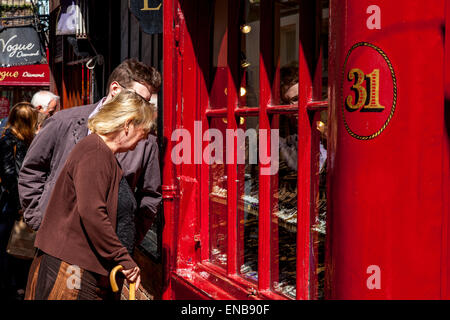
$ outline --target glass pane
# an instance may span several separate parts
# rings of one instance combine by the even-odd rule
[[[321,100],[328,100],[328,43],[329,21],[329,0],[321,0],[321,20],[320,39],[320,43],[322,55],[322,93]]]
[[[276,105],[283,105],[296,104],[298,99],[298,82],[299,30],[299,1],[283,0],[275,0],[274,21],[274,50],[275,84],[272,103]]]
[[[218,118],[212,118],[210,127],[211,141],[209,145],[212,148],[203,152],[210,154],[211,160],[210,165],[209,186],[209,190],[210,244],[210,258],[212,263],[225,267],[227,262],[227,224],[228,220],[227,213],[227,170],[225,162],[226,156],[226,152],[225,145],[222,138],[226,135],[226,119]],[[213,128],[216,129],[216,133],[217,140],[213,136],[214,132]]]
[[[278,176],[272,177],[272,186],[274,193],[272,207],[272,244],[271,248],[272,252],[272,289],[293,299],[296,297],[296,258],[297,236],[297,166],[298,130],[298,120],[297,115],[274,115],[272,122],[274,128],[279,128],[280,139],[279,160],[279,167]]]
[[[241,34],[240,57],[240,79],[239,102],[239,107],[259,107],[259,62],[260,16],[260,3],[256,0],[245,0],[244,3],[240,27]]]
[[[311,221],[311,245],[312,251],[311,264],[311,295],[313,299],[324,299],[325,255],[326,229],[327,197],[326,193],[327,149],[327,111],[323,111],[319,114],[315,115],[316,125],[318,131],[313,131],[313,135],[317,135],[312,140],[317,145],[313,149],[315,153],[314,158],[316,162],[313,166],[315,171],[315,175],[319,180],[313,184],[315,188],[315,206],[314,215]]]
[[[228,1],[224,0],[218,0],[215,4],[214,32],[213,37],[213,49],[212,66],[213,64],[212,77],[211,95],[210,105],[212,109],[223,108],[227,108],[227,64],[228,36],[227,37],[228,17],[227,13],[228,9]]]
[[[259,177],[258,154],[258,117],[238,118],[239,129],[243,129],[238,135],[238,152],[237,156],[238,184],[237,183],[238,201],[237,209],[238,219],[238,265],[240,274],[251,280],[257,281],[258,275],[258,223],[259,201]]]

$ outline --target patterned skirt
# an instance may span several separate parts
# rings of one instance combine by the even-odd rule
[[[45,253],[39,250],[34,259],[30,269],[25,296],[25,300],[120,300],[120,290],[117,294],[112,292],[108,277],[97,274],[83,269],[77,266],[69,264]],[[120,288],[123,283],[123,277],[118,282]]]

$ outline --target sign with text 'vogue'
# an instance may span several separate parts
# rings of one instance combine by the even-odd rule
[[[0,87],[3,86],[50,86],[50,70],[48,64],[36,64],[34,65],[13,66],[9,67],[0,67]],[[1,100],[0,103],[1,106]]]
[[[141,27],[144,32],[150,34],[162,33],[162,0],[130,0],[130,10],[133,14],[139,21]]]
[[[32,27],[17,27],[13,28],[5,28],[0,33],[0,66],[9,66],[26,65],[40,63],[45,63],[46,61],[43,48],[41,44],[39,36],[36,30]]]

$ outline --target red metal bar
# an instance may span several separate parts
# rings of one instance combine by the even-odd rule
[[[172,131],[175,126],[176,95],[177,81],[176,73],[177,69],[177,55],[175,51],[174,8],[177,1],[175,0],[163,1],[163,27],[164,31],[163,54],[164,59],[163,64],[163,72],[165,81],[163,83],[164,118],[163,135],[167,143],[166,148],[166,152],[162,151],[164,156],[163,175],[162,183],[163,185],[163,193],[164,222],[165,222],[162,239],[163,275],[163,291],[162,298],[169,301],[172,297],[170,278],[170,274],[174,266],[173,237],[174,226],[173,217],[176,208],[174,204],[174,193],[176,189],[175,169],[171,159],[171,152],[173,145],[171,138]]]
[[[278,114],[293,113],[298,112],[298,106],[296,105],[284,105],[279,106],[268,106],[266,109],[267,112],[271,114]]]
[[[271,87],[270,76],[273,63],[273,52],[272,37],[267,37],[273,32],[271,30],[273,23],[269,23],[273,20],[273,4],[267,1],[261,2],[261,18],[260,33],[260,42],[259,75],[260,91],[259,100],[260,104],[259,123],[260,130],[266,130],[268,133],[266,137],[267,155],[270,155],[270,148],[271,144],[270,137],[270,123],[266,108],[271,104]],[[262,164],[260,161],[259,166],[260,170],[259,177],[259,230],[258,240],[259,244],[258,253],[258,280],[259,290],[270,290],[271,286],[271,198],[272,194],[270,186],[271,176],[266,174],[262,175],[264,169],[270,168],[271,164]],[[263,139],[260,134],[259,139]],[[261,146],[260,142],[259,150]]]
[[[277,174],[272,176],[271,177],[271,202],[270,213],[272,221],[271,226],[271,240],[272,244],[270,249],[271,259],[270,278],[271,276],[271,290],[272,288],[272,284],[276,282],[279,283],[279,229],[279,225],[277,217],[273,214],[279,211],[279,203],[278,199],[280,194],[279,187],[279,175]],[[283,112],[277,112],[272,115],[271,123],[271,129],[280,129],[280,114]],[[268,289],[267,292],[271,292]]]
[[[199,165],[200,198],[200,210],[197,214],[199,215],[199,223],[197,223],[197,232],[200,236],[200,250],[197,250],[197,262],[207,261],[210,257],[210,243],[209,238],[210,214],[210,199],[209,195],[210,189],[209,181],[210,165],[204,161],[202,153],[201,165]],[[199,77],[199,98],[200,112],[199,116],[202,122],[202,126],[203,130],[202,135],[205,130],[209,129],[209,120],[207,115],[208,107],[211,104],[208,89],[208,84],[207,82],[211,77],[209,73],[205,73]],[[197,57],[198,61],[209,60],[203,58],[210,55],[211,42],[202,40],[202,52],[203,54]],[[210,19],[204,19],[200,21],[206,21],[205,24],[201,24],[198,28],[202,29],[213,30],[213,25]],[[214,8],[212,4],[204,9],[202,4],[202,9],[199,13],[200,16],[207,16],[212,8]],[[204,150],[208,143],[205,141],[203,144],[202,150]],[[209,63],[207,69],[211,71],[211,66]]]
[[[236,108],[233,113],[237,116],[258,116],[259,112],[259,108],[241,107],[240,108]]]
[[[310,178],[311,180],[311,203],[310,227],[316,223],[316,219],[319,214],[318,207],[319,185],[319,167],[320,145],[320,133],[316,128],[316,122],[320,120],[321,116],[320,112],[315,112],[313,115],[313,119],[311,133],[311,160]],[[309,299],[317,299],[318,295],[318,279],[317,268],[319,255],[318,246],[318,233],[310,231],[311,238],[310,243],[311,247],[310,268],[311,266],[310,275],[310,288]]]
[[[233,1],[229,1],[228,14],[228,60],[227,58],[228,68],[227,109],[228,109],[227,118],[227,129],[236,130],[237,126],[234,110],[238,107],[238,89],[236,85],[239,73],[239,63],[237,51],[239,52],[238,42],[239,38],[239,11],[240,5]],[[229,155],[230,148],[233,148],[234,155],[232,163],[227,162],[227,176],[228,190],[227,194],[228,212],[228,234],[227,270],[228,274],[236,274],[237,272],[237,192],[237,164],[236,160],[237,148],[235,142],[232,146],[227,145],[227,159]]]
[[[441,290],[441,298],[449,300],[450,296],[450,286],[449,252],[450,235],[448,231],[450,207],[448,201],[444,201],[443,205],[442,226],[442,254],[441,277],[442,281]],[[444,105],[446,117],[448,119],[450,111],[450,0],[446,0],[445,5],[445,22],[444,57]],[[450,181],[450,172],[449,163],[445,161],[445,157],[443,157],[443,181]],[[443,186],[443,196],[444,200],[448,196],[450,189],[449,185],[444,183]],[[444,143],[444,154],[449,154],[449,147],[448,143]]]
[[[209,109],[205,110],[204,115],[205,113],[206,117],[226,117],[228,113],[228,112],[227,108],[222,108],[218,109]]]
[[[324,101],[311,101],[307,102],[307,110],[312,111],[318,111],[318,112],[327,110],[328,106],[328,101],[326,100],[322,100]]]
[[[298,198],[298,204],[297,241],[297,287],[296,289],[297,299],[302,300],[309,299],[309,291],[310,269],[309,265],[310,261],[310,224],[311,200],[311,126],[307,109],[308,101],[311,96],[312,82],[304,50],[305,31],[300,28],[299,49],[299,65],[298,120]],[[302,16],[308,13],[301,9],[299,19],[302,20]]]

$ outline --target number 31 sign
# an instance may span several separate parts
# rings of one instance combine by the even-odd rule
[[[395,110],[397,97],[397,83],[394,71],[391,63],[387,56],[381,49],[374,45],[366,42],[359,42],[352,46],[346,57],[343,70],[343,84],[342,91],[343,99],[342,103],[343,119],[346,130],[353,137],[360,140],[369,140],[374,138],[381,134],[388,125],[392,118]]]

